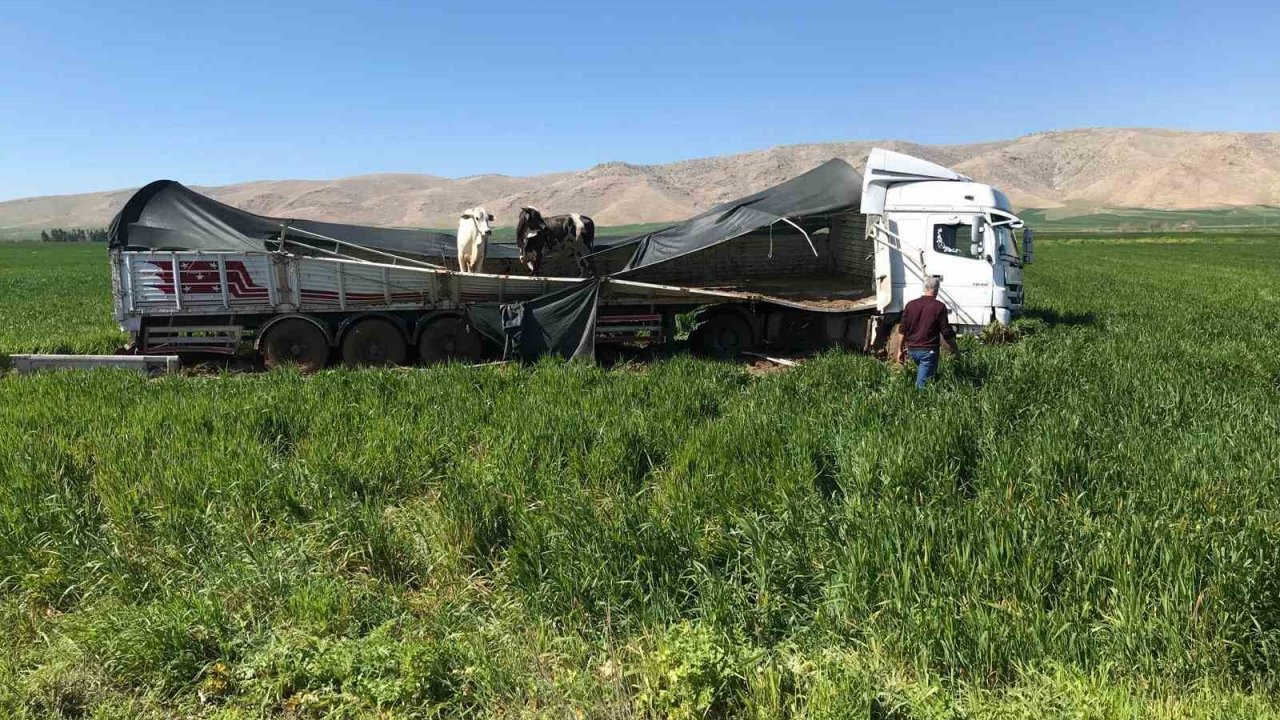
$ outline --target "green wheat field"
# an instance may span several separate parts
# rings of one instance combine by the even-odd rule
[[[1027,279],[1029,311],[1012,343],[965,341],[966,355],[946,360],[937,385],[917,394],[907,373],[867,356],[831,351],[786,372],[755,374],[742,365],[677,357],[609,369],[552,362],[521,366],[140,377],[123,372],[0,374],[0,690],[0,716],[19,718],[866,718],[1248,718],[1280,715],[1280,236],[1189,235],[1041,240]],[[107,257],[103,245],[0,244],[0,352],[108,352],[123,341],[111,322]]]

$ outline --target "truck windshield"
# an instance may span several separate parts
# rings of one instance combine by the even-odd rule
[[[996,241],[996,245],[1002,255],[1010,255],[1016,258],[1021,258],[1021,253],[1016,238],[1016,234],[1012,231],[1008,225],[998,225],[993,228]]]
[[[1022,256],[1014,228],[1022,226],[1022,222],[1015,216],[1009,213],[993,209],[989,211],[988,218],[991,224],[997,251],[1000,255],[1019,263]]]

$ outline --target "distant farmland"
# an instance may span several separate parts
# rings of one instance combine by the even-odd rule
[[[1164,210],[1126,209],[1097,210],[1079,214],[1070,214],[1065,210],[1051,210],[1029,209],[1020,211],[1020,216],[1036,230],[1059,233],[1087,233],[1195,231],[1242,231],[1274,234],[1280,231],[1280,207],[1260,206],[1249,206],[1213,209],[1168,211]]]
[[[1276,717],[1280,702],[1280,262],[1280,236],[1198,234],[1111,240],[1086,236],[1041,242],[1027,276],[1028,313],[1015,343],[984,345],[967,338],[964,358],[946,361],[937,386],[917,394],[906,374],[870,357],[830,352],[789,371],[758,375],[741,366],[682,357],[610,370],[548,361],[534,366],[178,376],[148,381],[125,373],[0,375],[0,627],[10,650],[0,658],[0,714],[9,717],[651,717],[655,718]],[[0,351],[111,351],[122,339],[112,323],[103,246],[0,245]]]

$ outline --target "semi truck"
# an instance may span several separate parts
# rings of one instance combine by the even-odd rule
[[[942,277],[940,299],[952,309],[952,320],[962,332],[1011,321],[1023,308],[1022,266],[1033,259],[1032,237],[1001,191],[923,159],[874,148],[862,176],[838,159],[770,189],[721,204],[696,217],[640,236],[604,239],[590,258],[595,277],[579,278],[577,258],[552,260],[541,277],[528,276],[514,247],[492,243],[481,272],[460,272],[448,234],[263,217],[224,205],[171,181],[155,182],[137,192],[111,224],[109,242],[115,316],[137,354],[259,353],[267,367],[289,364],[313,371],[335,362],[356,366],[479,360],[488,352],[526,356],[548,352],[571,356],[593,353],[596,343],[669,343],[675,339],[681,315],[693,320],[689,343],[698,352],[723,358],[766,347],[794,349],[838,345],[866,351],[885,346],[907,301],[921,294],[925,277]]]

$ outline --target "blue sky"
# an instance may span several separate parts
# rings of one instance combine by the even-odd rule
[[[483,173],[528,174],[585,167],[609,160],[652,163],[804,142],[893,138],[938,144],[1000,139],[1042,130],[1110,125],[1260,131],[1280,129],[1280,2],[1125,2],[1090,0],[1036,4],[1004,2],[674,2],[363,2],[71,3],[18,0],[0,12],[0,199],[128,187],[166,176],[196,185],[269,178],[321,178],[390,171],[458,176]]]

